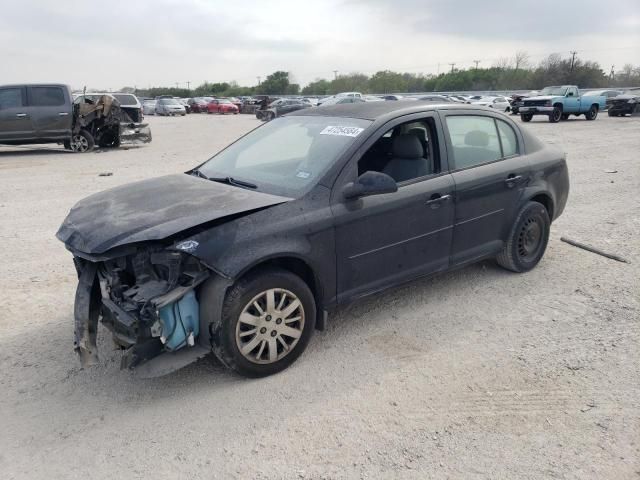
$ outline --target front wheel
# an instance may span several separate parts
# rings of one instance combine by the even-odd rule
[[[549,116],[549,122],[554,123],[556,123],[560,121],[562,117],[563,113],[562,111],[562,107],[558,106],[555,106],[552,112]]]
[[[499,265],[506,269],[520,273],[531,270],[538,264],[545,252],[548,241],[550,229],[550,219],[546,208],[540,203],[531,201],[524,205],[518,214],[501,253],[496,258]]]
[[[212,340],[214,353],[226,366],[247,377],[263,377],[282,371],[294,362],[304,351],[315,328],[316,308],[314,297],[308,286],[300,277],[286,270],[270,268],[258,271],[238,281],[227,294],[223,306],[219,325],[213,325],[214,334]],[[207,298],[206,284],[203,290],[202,300],[205,309]]]
[[[598,114],[598,108],[594,105],[592,105],[589,110],[585,115],[586,120],[591,121],[596,119]]]
[[[521,120],[524,122],[530,122],[532,119],[533,118],[533,114],[521,114]]]
[[[69,148],[72,152],[77,153],[84,153],[90,151],[94,148],[95,144],[94,138],[88,131],[84,130],[80,130],[79,132],[73,135],[69,143]]]

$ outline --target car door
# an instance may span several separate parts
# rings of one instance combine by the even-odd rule
[[[21,140],[31,138],[35,135],[32,128],[31,121],[26,105],[26,88],[20,86],[0,87],[0,142],[5,141]]]
[[[446,170],[446,163],[433,174],[399,183],[397,192],[360,198],[353,200],[345,200],[341,193],[346,183],[355,181],[358,175],[358,162],[369,149],[392,127],[401,122],[397,121],[386,125],[368,140],[350,162],[336,182],[332,194],[332,210],[335,221],[338,300],[342,302],[376,292],[404,281],[448,268],[454,213],[452,198],[454,186],[452,177]],[[443,159],[444,145],[435,135],[442,135],[439,119],[431,113],[428,117],[433,125],[434,154]]]
[[[450,111],[443,113],[449,163],[455,185],[455,217],[451,255],[452,265],[458,265],[496,253],[501,249],[512,224],[525,187],[530,180],[531,170],[527,157],[522,154],[522,139],[519,132],[506,117],[501,119],[494,115],[476,112]]]
[[[32,126],[35,131],[36,135],[39,139],[48,139],[69,138],[71,135],[72,121],[72,113],[71,100],[66,89],[60,86],[27,86],[28,110],[31,117]]]
[[[569,87],[567,91],[564,101],[564,106],[563,111],[567,113],[576,113],[580,111],[580,101],[577,88],[573,87]]]

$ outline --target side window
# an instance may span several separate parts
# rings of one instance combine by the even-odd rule
[[[36,106],[60,106],[65,104],[65,99],[63,90],[58,87],[31,87],[31,105]]]
[[[398,183],[406,182],[418,178],[438,173],[440,164],[435,134],[435,127],[432,118],[421,120],[413,121],[398,125],[384,133],[365,153],[358,162],[358,176],[367,171],[375,171],[384,173],[390,176]]]
[[[512,127],[505,122],[500,120],[495,121],[497,124],[501,142],[502,145],[503,157],[507,157],[519,154],[517,138],[515,133]]]
[[[459,115],[461,116],[447,116],[446,120],[448,132],[453,151],[454,169],[460,169],[466,168],[500,159],[502,155],[495,123],[493,117]]]
[[[22,88],[4,88],[0,90],[0,109],[4,109],[21,107],[23,106],[22,97]]]

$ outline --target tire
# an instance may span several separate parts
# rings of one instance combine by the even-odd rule
[[[524,122],[529,122],[532,120],[533,116],[532,114],[521,114],[521,120]]]
[[[562,114],[561,120],[562,119],[564,121],[568,120],[568,119],[570,115],[568,114]]]
[[[560,106],[554,106],[554,108],[552,112],[549,116],[549,122],[552,123],[558,123],[561,119],[563,114],[562,111],[562,107]]]
[[[598,114],[598,108],[594,105],[592,105],[587,113],[585,113],[585,117],[587,121],[592,121],[596,119]]]
[[[80,130],[79,132],[73,135],[69,143],[70,150],[75,153],[84,153],[92,151],[95,145],[95,141],[93,136],[89,132],[85,130]]]
[[[118,148],[120,145],[120,139],[119,134],[109,131],[103,134],[98,143],[100,148]]]
[[[530,201],[524,205],[518,213],[516,219],[501,253],[496,258],[498,264],[504,268],[519,273],[529,271],[537,265],[543,256],[547,246],[550,229],[550,219],[546,209],[541,203]]]
[[[266,268],[257,271],[241,279],[229,289],[223,304],[221,317],[218,324],[212,326],[212,346],[215,354],[223,364],[244,376],[255,378],[271,375],[286,369],[303,353],[313,333],[316,317],[316,307],[313,295],[306,283],[298,276],[288,271],[275,268]],[[201,290],[201,307],[206,309],[208,292],[206,283]],[[270,315],[267,301],[268,292],[273,292],[273,302]],[[289,332],[300,336],[289,336]],[[280,317],[282,311],[286,316]]]

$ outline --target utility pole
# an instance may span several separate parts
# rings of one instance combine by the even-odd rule
[[[258,86],[262,85],[261,84],[261,77],[259,76],[256,77],[258,81]]]
[[[176,89],[180,88],[179,87],[179,82],[176,82],[175,85],[176,85]]]
[[[187,87],[187,89],[190,93],[190,81],[186,81]]]
[[[610,75],[610,80],[613,81],[615,76],[615,70],[614,72],[615,65],[613,65],[611,66]]]
[[[570,52],[572,55],[570,71],[572,71],[574,70],[575,60],[575,56],[576,56],[578,52],[576,51],[572,51]]]
[[[451,67],[451,73],[454,73],[454,68],[456,63],[449,63],[449,64]]]
[[[337,79],[338,74],[337,76],[338,73],[338,70],[333,70],[334,75],[334,79],[338,80]]]
[[[475,70],[479,69],[478,68],[478,64],[480,63],[480,60],[473,60],[473,61],[475,64]]]

